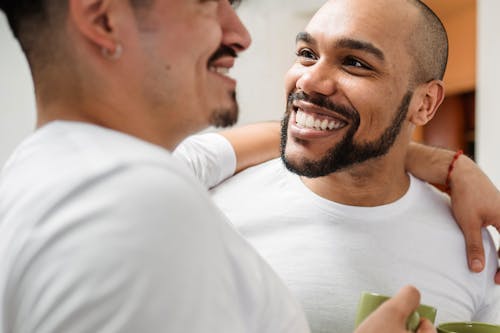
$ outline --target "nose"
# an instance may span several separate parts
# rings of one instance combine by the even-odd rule
[[[301,90],[310,95],[318,94],[326,96],[332,95],[336,92],[337,88],[337,79],[336,75],[335,70],[324,64],[320,61],[310,66],[303,67],[299,78],[296,83],[296,87]]]
[[[248,31],[239,18],[236,13],[230,2],[226,0],[222,0],[219,10],[219,18],[221,21],[222,31],[223,35],[222,44],[230,47],[239,52],[246,50],[250,46],[251,42],[251,37]]]

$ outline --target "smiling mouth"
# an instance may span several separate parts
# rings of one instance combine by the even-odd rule
[[[217,51],[211,56],[208,62],[207,67],[210,72],[222,75],[228,77],[229,71],[234,65],[235,59],[237,58],[237,54],[235,50],[230,47],[225,45],[221,45]]]
[[[335,131],[347,126],[347,122],[339,119],[328,116],[315,113],[306,112],[299,108],[294,108],[295,112],[295,123],[298,127],[308,129],[323,131]]]

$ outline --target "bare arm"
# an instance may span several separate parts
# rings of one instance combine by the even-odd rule
[[[229,141],[233,147],[235,152],[237,161],[236,172],[238,172],[254,165],[259,164],[272,159],[278,157],[280,153],[279,145],[280,139],[280,126],[279,122],[267,122],[265,123],[251,124],[223,131],[219,133]]]
[[[471,159],[466,156],[462,155],[456,161],[450,179],[450,190],[453,214],[462,230],[466,241],[469,266],[472,271],[479,272],[484,268],[484,251],[482,243],[481,228],[490,225],[500,231],[500,192],[489,179]],[[432,183],[444,185],[446,181],[449,166],[455,154],[453,151],[412,143],[407,158],[406,168],[410,172],[420,178]],[[496,283],[500,284],[500,271],[496,277]]]

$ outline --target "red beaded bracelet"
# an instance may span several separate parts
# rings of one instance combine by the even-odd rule
[[[449,166],[448,171],[448,172],[445,184],[448,192],[451,190],[450,184],[451,180],[451,174],[454,168],[455,163],[459,157],[463,154],[463,150],[458,150],[455,154]]]

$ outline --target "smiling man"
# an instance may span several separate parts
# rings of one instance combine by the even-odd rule
[[[497,266],[495,249],[488,233],[484,230],[482,236],[486,257],[484,271],[476,275],[467,269],[464,238],[451,213],[449,199],[425,183],[406,173],[405,164],[413,129],[431,120],[444,98],[443,75],[446,67],[448,46],[446,33],[440,21],[430,9],[417,0],[329,0],[315,15],[305,30],[297,35],[296,61],[286,76],[287,108],[282,127],[282,161],[274,160],[244,171],[213,189],[213,198],[240,231],[272,265],[302,303],[314,333],[351,332],[358,300],[362,290],[390,294],[409,282],[422,291],[422,302],[438,308],[437,322],[473,320],[500,323],[500,294],[493,281]]]

